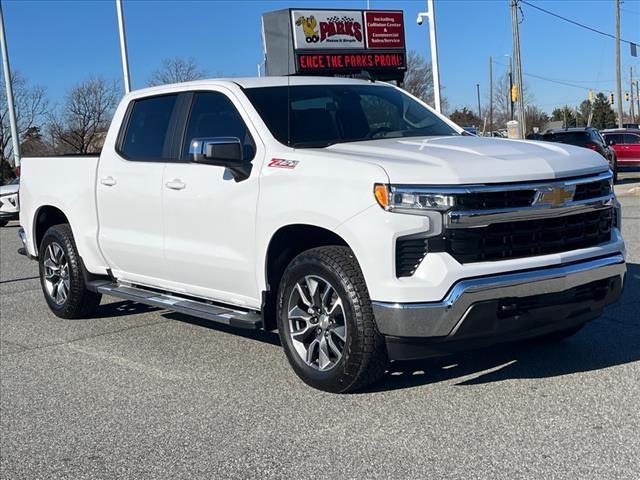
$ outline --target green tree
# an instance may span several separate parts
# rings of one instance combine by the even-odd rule
[[[456,109],[451,115],[450,118],[453,122],[461,126],[475,126],[481,128],[482,124],[482,120],[474,113],[468,107],[464,107],[460,110]]]
[[[598,129],[603,129],[615,126],[616,120],[616,116],[606,96],[600,92],[597,95],[594,101],[593,108],[593,117],[591,125]]]
[[[577,121],[576,116],[573,109],[567,105],[564,106],[559,108],[554,109],[552,113],[552,120],[557,121],[563,121],[563,127],[566,128],[577,127]]]
[[[588,126],[589,117],[591,113],[592,109],[592,105],[589,100],[585,100],[580,103],[577,109],[577,126]]]

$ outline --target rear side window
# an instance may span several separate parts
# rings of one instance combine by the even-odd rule
[[[166,95],[156,97],[146,98],[134,101],[124,138],[121,145],[120,152],[127,158],[131,160],[161,161],[169,158],[171,137],[169,125],[176,105],[177,95]]]
[[[624,143],[627,144],[640,144],[640,135],[634,134],[625,134],[624,137]]]
[[[543,140],[548,141],[568,144],[580,146],[585,146],[589,141],[589,136],[587,132],[555,132],[557,133],[546,134],[543,136]]]

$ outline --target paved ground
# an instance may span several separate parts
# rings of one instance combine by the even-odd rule
[[[397,366],[383,383],[370,392],[340,397],[309,389],[295,377],[279,347],[277,335],[266,333],[248,335],[189,318],[109,298],[104,299],[98,319],[71,321],[58,320],[46,308],[36,276],[36,264],[16,255],[17,226],[0,229],[0,479],[81,479],[318,478],[533,478],[558,479],[595,478],[638,479],[640,468],[640,196],[622,196],[630,272],[623,300],[576,336],[558,345],[528,346]]]

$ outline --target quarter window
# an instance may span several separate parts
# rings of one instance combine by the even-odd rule
[[[153,97],[135,100],[132,109],[124,138],[121,145],[120,152],[127,158],[132,160],[160,161],[169,159],[171,138],[169,125],[176,105],[177,95],[165,95],[163,96]]]

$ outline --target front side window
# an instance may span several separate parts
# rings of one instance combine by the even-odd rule
[[[606,134],[606,137],[607,141],[612,141],[616,143],[614,144],[623,144],[624,142],[624,135],[620,134]]]
[[[199,92],[195,94],[187,126],[183,148],[183,158],[188,158],[189,152],[189,145],[194,138],[226,137],[235,137],[239,139],[243,148],[243,160],[251,160],[255,155],[255,143],[244,121],[230,99],[223,94],[216,92]]]
[[[128,159],[133,160],[160,161],[169,159],[170,153],[170,143],[171,137],[169,130],[170,121],[176,104],[177,95],[166,95],[153,97],[135,100],[130,115],[125,135],[119,151]]]
[[[256,109],[275,138],[283,144],[298,148],[322,148],[337,143],[362,141],[389,138],[461,135],[437,115],[409,96],[390,86],[374,85],[343,85],[319,85],[263,87],[245,89],[245,93]]]

